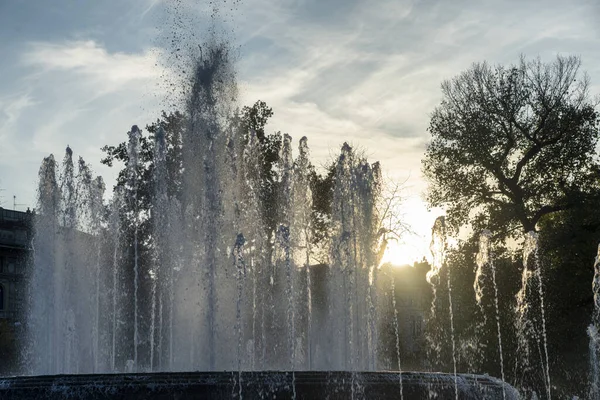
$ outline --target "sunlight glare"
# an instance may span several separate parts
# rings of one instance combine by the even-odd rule
[[[414,261],[420,261],[423,256],[420,252],[419,249],[409,243],[405,243],[394,241],[390,241],[388,244],[381,261],[382,264],[389,263],[395,266],[403,266],[408,265],[413,266]]]

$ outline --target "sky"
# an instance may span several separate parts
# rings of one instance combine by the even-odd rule
[[[131,125],[145,126],[170,107],[169,93],[162,82],[165,75],[174,74],[163,61],[168,47],[166,37],[172,29],[174,10],[185,17],[185,29],[202,34],[207,28],[211,8],[217,4],[225,27],[239,48],[237,67],[240,91],[239,105],[250,105],[260,98],[273,108],[274,114],[266,130],[287,132],[296,140],[307,135],[314,163],[321,165],[331,160],[345,141],[364,149],[370,161],[381,161],[385,175],[392,181],[403,183],[404,204],[400,211],[416,235],[405,238],[405,245],[392,247],[389,261],[408,262],[426,256],[429,231],[440,210],[428,212],[422,196],[427,186],[421,175],[421,161],[429,136],[427,129],[431,112],[441,101],[440,83],[469,68],[475,62],[506,64],[517,62],[520,55],[550,61],[558,54],[580,56],[592,83],[592,94],[600,94],[600,2],[593,0],[477,0],[280,0],[195,1],[191,0],[109,0],[86,2],[67,0],[0,0],[0,205],[12,209],[15,195],[18,210],[35,207],[37,173],[42,158],[52,153],[60,160],[67,144],[112,186],[118,171],[101,165],[101,146],[123,142]]]

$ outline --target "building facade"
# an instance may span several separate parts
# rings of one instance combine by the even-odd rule
[[[32,213],[4,209],[0,207],[0,376],[16,371],[18,367],[17,344],[22,334],[23,325],[22,321],[25,298],[25,275],[28,257],[29,257],[32,232]]]
[[[378,289],[377,293],[379,305],[380,319],[379,333],[381,349],[380,354],[380,361],[384,369],[398,370],[398,355],[402,361],[402,369],[417,370],[423,370],[425,366],[424,361],[426,357],[425,325],[431,302],[431,288],[425,277],[430,268],[429,264],[425,261],[412,265],[396,266],[388,263],[381,266],[378,276]],[[398,342],[399,349],[395,349]]]

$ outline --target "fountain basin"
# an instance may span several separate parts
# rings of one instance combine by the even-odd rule
[[[371,399],[383,399],[400,398],[400,374],[393,372],[356,372],[303,371],[294,373],[283,371],[263,371],[257,372],[194,372],[117,374],[26,376],[0,378],[0,398],[6,400],[63,399],[67,398],[149,400],[216,398],[222,399],[240,398],[240,380],[243,399],[293,399],[317,399],[321,398],[338,399],[360,398]],[[428,399],[431,392],[436,392],[439,399],[455,399],[455,379],[453,374],[413,372],[403,372],[402,377],[402,392],[404,400],[417,399]],[[503,388],[507,399],[518,399],[518,393],[513,387],[497,379],[479,375],[459,374],[457,378],[459,399],[503,399]]]

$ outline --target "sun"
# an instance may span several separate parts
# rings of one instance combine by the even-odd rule
[[[399,240],[389,240],[381,262],[382,264],[389,263],[395,266],[409,265],[411,266],[416,262],[422,261],[424,257],[429,260],[431,255],[429,248],[431,237],[431,228],[435,220],[440,214],[440,209],[428,210],[424,202],[416,197],[406,199],[400,207],[398,213],[401,217],[402,223],[408,229],[400,235]]]
[[[421,246],[415,246],[415,243],[411,244],[405,242],[391,241],[388,244],[381,261],[382,264],[389,263],[395,266],[401,266],[408,265],[412,266],[415,261],[419,261],[422,259],[423,255],[419,248]]]

